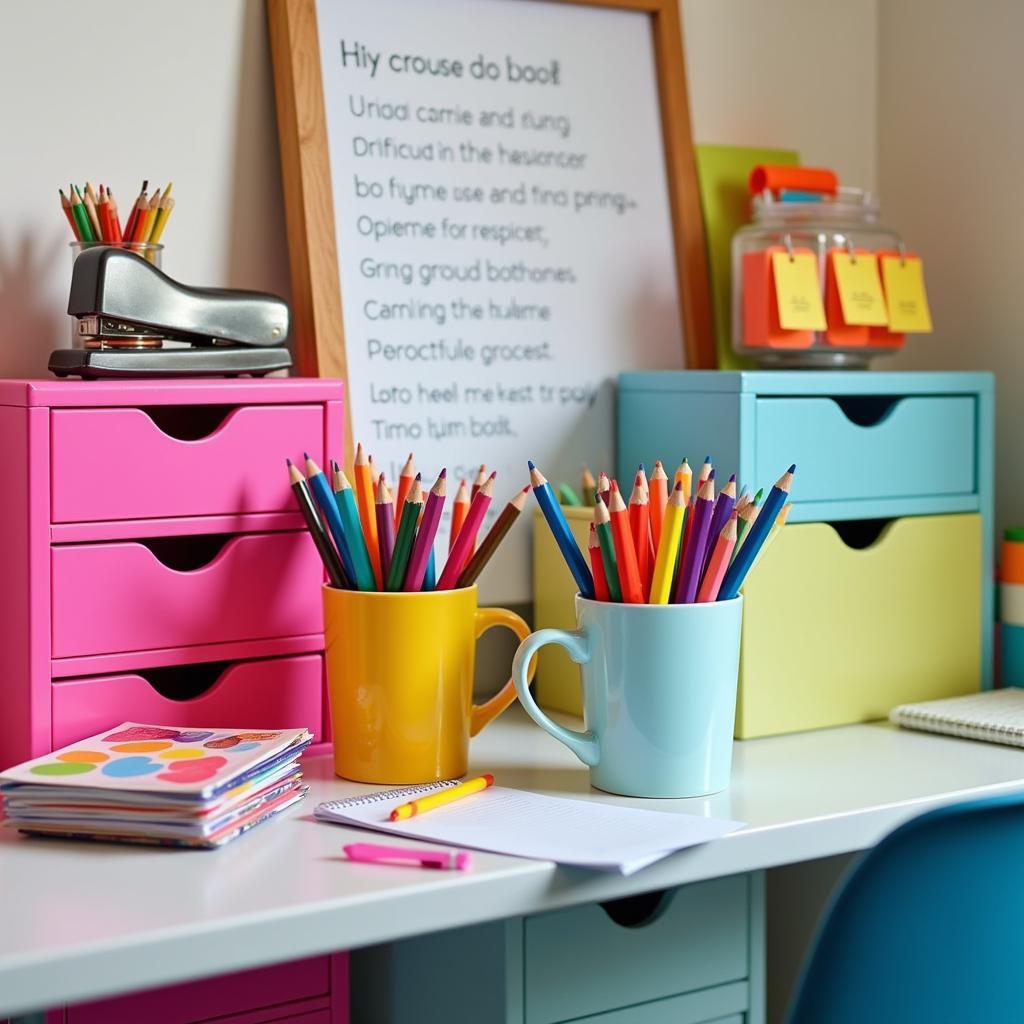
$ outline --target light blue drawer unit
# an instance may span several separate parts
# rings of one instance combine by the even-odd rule
[[[619,381],[617,466],[620,477],[630,478],[638,463],[662,459],[667,465],[686,454],[696,471],[708,453],[722,472],[735,472],[742,486],[769,486],[792,461],[798,464],[790,523],[865,520],[965,512],[980,512],[983,524],[982,580],[991,581],[993,561],[993,376],[987,373],[832,371],[780,372],[671,371],[621,374]],[[989,688],[992,678],[992,586],[982,586],[982,681]]]
[[[599,1021],[605,1024],[718,1024],[764,1024],[764,933],[763,876],[759,873],[712,880],[671,890],[454,930],[352,953],[352,1020],[374,1024],[561,1024],[570,1021]]]

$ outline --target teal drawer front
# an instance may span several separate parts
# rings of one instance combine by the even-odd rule
[[[799,466],[794,499],[798,503],[822,501],[832,502],[970,494],[976,491],[976,408],[973,396],[909,396],[880,402],[858,396],[838,400],[832,397],[760,398],[756,399],[755,478],[760,484],[774,481],[790,461]]]
[[[749,968],[748,877],[736,876],[688,886],[665,894],[654,913],[637,925],[618,924],[601,905],[589,905],[527,918],[524,929],[525,992],[525,1024],[551,1024],[746,979]],[[715,1014],[704,1014],[694,1020],[711,1020]],[[724,1007],[719,1016],[731,1012],[732,1007]]]
[[[748,993],[747,983],[736,983],[722,987],[656,1001],[577,1019],[571,1024],[745,1024]]]

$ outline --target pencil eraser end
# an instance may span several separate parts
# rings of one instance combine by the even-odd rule
[[[468,852],[460,852],[455,857],[455,869],[462,871],[467,870],[471,867],[472,861],[471,854]]]

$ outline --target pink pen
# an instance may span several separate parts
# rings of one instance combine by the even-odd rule
[[[416,866],[429,869],[450,870],[468,870],[471,865],[471,854],[464,851],[459,852],[444,850],[421,850],[367,843],[346,844],[343,849],[348,859],[353,862]]]

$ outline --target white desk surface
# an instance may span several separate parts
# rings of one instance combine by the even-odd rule
[[[968,797],[1024,789],[1024,750],[897,730],[880,723],[736,743],[732,788],[711,798],[685,801],[631,801],[590,790],[585,767],[514,707],[474,740],[472,772],[494,771],[500,784],[550,793],[739,819],[748,823],[743,830],[706,846],[680,852],[628,878],[556,868],[552,863],[474,853],[474,869],[467,873],[347,864],[340,847],[367,834],[314,821],[314,804],[372,790],[334,778],[329,757],[309,758],[305,766],[313,789],[303,804],[219,851],[203,852],[95,845],[20,837],[10,829],[0,829],[0,1014],[18,1012],[490,920],[536,912],[867,848],[898,824],[929,807]]]

